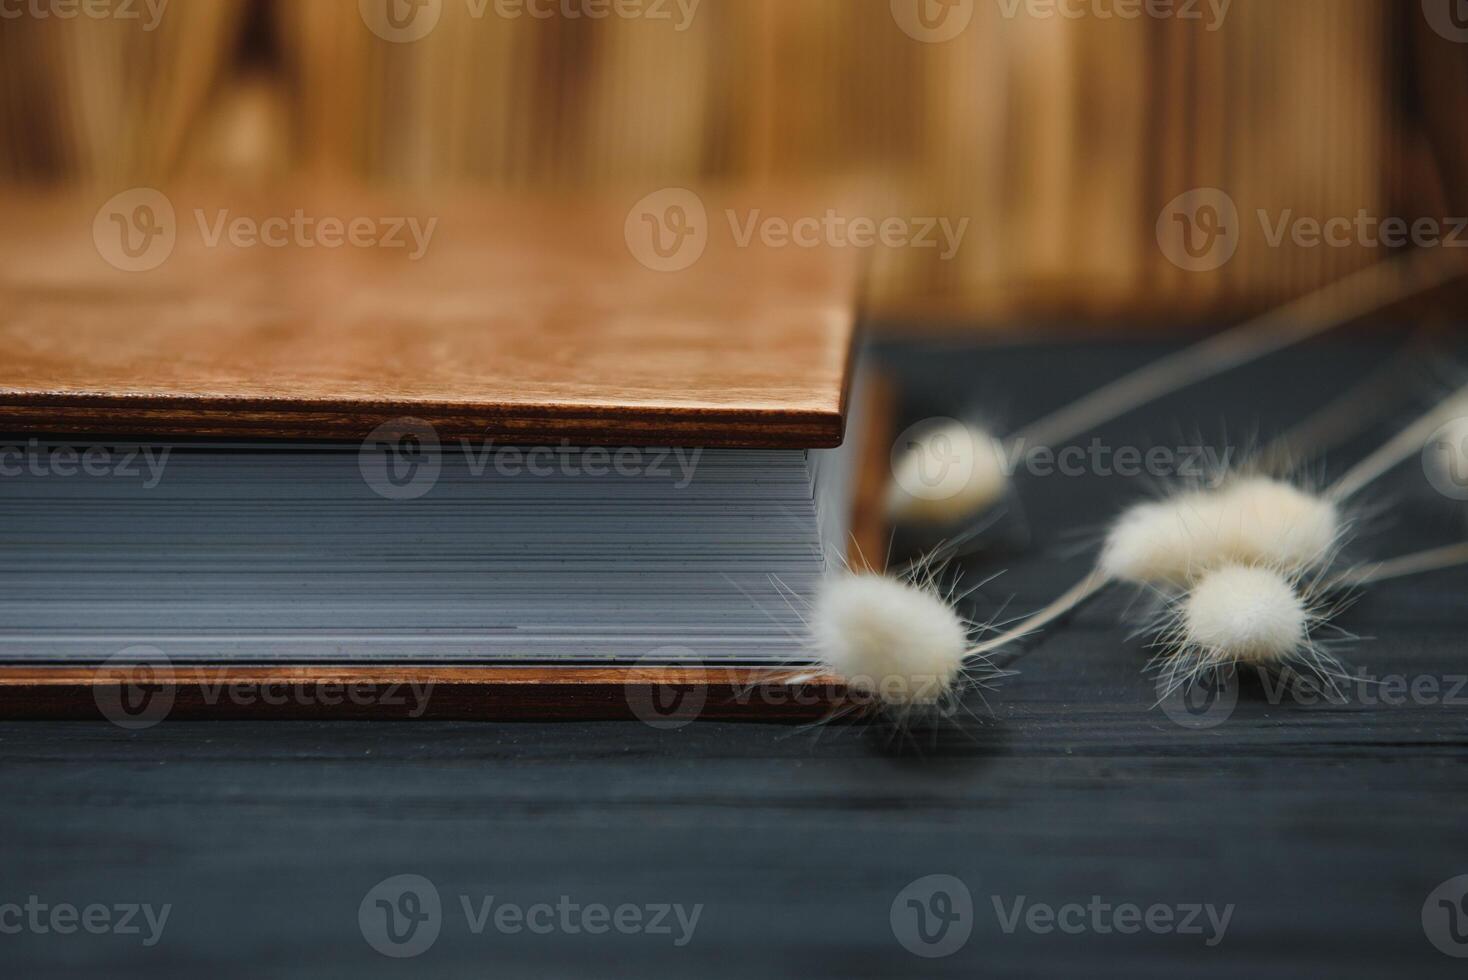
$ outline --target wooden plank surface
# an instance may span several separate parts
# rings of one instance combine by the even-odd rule
[[[390,977],[401,976],[973,977],[977,976],[1455,978],[1464,966],[1433,947],[1422,926],[1423,905],[1441,883],[1468,872],[1468,706],[1448,698],[1406,700],[1366,683],[1343,705],[1278,702],[1251,685],[1219,726],[1188,729],[1158,708],[1142,645],[1120,621],[1124,596],[1049,630],[996,689],[968,703],[976,714],[902,736],[881,725],[798,728],[702,721],[675,728],[617,723],[169,722],[136,732],[101,723],[1,722],[0,902],[172,903],[161,941],[145,948],[139,936],[23,932],[0,937],[6,972],[32,976]],[[1017,424],[1156,353],[1155,345],[1099,343],[1052,348],[892,350],[905,384],[906,421],[974,406]],[[1385,357],[1381,344],[1315,345],[1197,389],[1099,433],[1110,447],[1243,432],[1266,438],[1335,395]],[[980,619],[1031,608],[1082,575],[1087,557],[1076,541],[1141,491],[1138,479],[1092,475],[1021,477],[1029,544],[1018,531],[963,561],[969,583],[1004,573],[972,596],[965,611]],[[1458,571],[1371,588],[1340,622],[1366,638],[1341,652],[1375,678],[1463,677],[1466,572]],[[672,935],[473,931],[464,912],[493,895],[497,904],[679,903],[704,907],[690,942],[675,947]],[[994,902],[1008,915],[1021,895],[1027,905],[1233,905],[1222,942],[1178,933],[1006,930]],[[431,948],[411,960],[380,956],[362,937],[358,908],[380,881],[404,873],[426,877],[442,897],[442,928]],[[1391,501],[1353,547],[1366,556],[1412,551],[1464,533],[1460,505],[1434,494],[1411,465],[1386,482],[1371,502]],[[957,877],[970,890],[975,922],[966,944],[945,959],[919,959],[894,934],[892,909],[904,887],[932,873]],[[1323,468],[1338,473],[1407,414],[1407,404],[1382,412],[1375,430],[1331,454]]]
[[[602,200],[383,197],[318,186],[260,196],[190,187],[128,197],[49,198],[34,191],[0,191],[0,349],[0,428],[30,431],[359,440],[380,425],[405,416],[426,420],[443,436],[528,442],[810,447],[839,445],[852,344],[857,257],[851,249],[766,247],[759,236],[742,243],[722,214],[737,202],[706,193],[694,238],[665,238],[694,250],[662,259],[641,241],[667,210],[634,194]],[[360,247],[344,232],[358,222]]]

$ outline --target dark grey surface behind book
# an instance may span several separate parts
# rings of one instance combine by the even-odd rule
[[[1395,705],[1378,684],[1345,706],[1276,703],[1247,683],[1231,716],[1214,728],[1187,728],[1155,706],[1156,688],[1139,670],[1146,653],[1116,622],[1117,603],[1095,605],[1046,637],[978,711],[986,719],[898,737],[880,728],[791,729],[698,722],[668,731],[637,724],[171,723],[132,733],[102,724],[0,724],[0,762],[8,784],[0,812],[0,902],[172,904],[158,944],[130,935],[0,934],[0,971],[13,976],[834,976],[1462,976],[1464,962],[1438,952],[1423,929],[1423,903],[1443,881],[1468,873],[1468,690],[1448,691],[1468,670],[1468,574],[1460,571],[1384,585],[1368,592],[1342,622],[1366,638],[1346,655],[1374,677],[1437,678],[1439,695]],[[1316,345],[1247,370],[1103,430],[1111,446],[1272,434],[1378,363],[1383,346]],[[892,350],[888,355],[909,384],[912,419],[979,406],[1018,423],[1153,353],[1151,345],[1076,346],[1050,350]],[[1138,490],[1137,480],[1088,476],[1023,482],[1032,551],[970,560],[968,580],[1008,569],[975,599],[976,615],[1027,608],[1075,580],[1086,564],[1073,529],[1097,525]],[[703,906],[686,946],[672,935],[473,932],[462,908],[489,897],[524,907],[544,902]],[[1234,905],[1221,942],[1204,934],[1004,931],[994,901],[1008,914],[1022,895],[1026,905]],[[1463,535],[1463,506],[1434,493],[1413,465],[1382,485],[1360,554],[1383,557]],[[431,879],[444,907],[436,942],[415,959],[385,958],[364,940],[357,911],[381,880],[406,873]],[[893,901],[914,880],[937,873],[961,879],[972,896],[973,934],[951,957],[919,959],[898,941],[914,928]],[[1405,403],[1357,445],[1331,454],[1334,471],[1412,411]]]

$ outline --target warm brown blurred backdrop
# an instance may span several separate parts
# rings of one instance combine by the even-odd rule
[[[604,188],[636,196],[664,186],[708,183],[876,187],[875,214],[969,219],[961,250],[947,261],[930,248],[875,252],[871,306],[889,316],[954,316],[970,322],[1056,313],[1119,316],[1230,314],[1258,308],[1385,256],[1382,247],[1269,245],[1259,211],[1278,219],[1463,215],[1468,138],[1468,25],[1456,36],[1453,0],[1331,0],[664,0],[170,0],[136,0],[137,20],[21,15],[0,20],[0,173],[10,180],[77,181],[105,192],[180,176],[262,183],[301,173],[415,185]],[[1237,205],[1241,238],[1236,256],[1216,271],[1184,271],[1158,245],[1158,218],[1179,193],[1218,187]]]

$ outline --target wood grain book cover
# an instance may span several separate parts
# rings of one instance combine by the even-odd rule
[[[851,356],[857,271],[854,251],[808,246],[758,233],[741,236],[740,213],[767,223],[778,211],[767,200],[736,202],[677,188],[588,201],[492,198],[479,194],[386,197],[318,188],[249,193],[139,188],[112,197],[6,195],[7,227],[0,234],[0,429],[61,434],[357,439],[396,417],[422,418],[445,436],[474,435],[506,441],[816,448],[840,444]]]

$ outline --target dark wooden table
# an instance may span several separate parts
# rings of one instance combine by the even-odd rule
[[[1439,694],[1396,702],[1394,683],[1357,685],[1349,704],[1299,704],[1245,683],[1231,715],[1215,727],[1188,727],[1157,707],[1142,647],[1118,621],[1119,601],[1096,604],[1038,642],[973,720],[895,734],[882,726],[815,729],[699,722],[671,731],[635,724],[169,723],[133,733],[99,723],[0,723],[5,789],[0,818],[0,972],[7,976],[410,977],[1059,975],[1316,977],[1462,976],[1468,962],[1439,953],[1424,930],[1423,905],[1438,886],[1468,870],[1468,687],[1452,690],[1468,673],[1468,573],[1457,570],[1371,589],[1341,622],[1366,637],[1344,653],[1375,680],[1435,678]],[[1354,341],[1312,345],[1102,429],[1109,445],[1235,441],[1271,434],[1379,363],[1386,345]],[[890,348],[886,354],[908,386],[910,418],[976,409],[1015,423],[1156,351],[1150,344],[1040,349]],[[1032,607],[1085,569],[1085,534],[1140,490],[1138,480],[1094,476],[1021,479],[1025,520],[1007,520],[992,550],[966,560],[968,579],[1007,570],[973,599],[976,616]],[[477,913],[489,895],[499,905],[703,906],[689,942],[663,933],[473,932],[461,898]],[[1465,506],[1432,492],[1415,463],[1380,485],[1356,553],[1376,558],[1461,537]],[[381,880],[408,873],[431,880],[443,904],[437,941],[413,959],[383,957],[364,939],[358,909]],[[898,893],[925,875],[951,875],[968,889],[971,935],[953,955],[932,959],[910,954],[915,915]],[[45,904],[172,906],[157,944],[139,935],[7,931],[32,895]],[[1233,907],[1220,942],[1204,914],[1195,934],[1164,927],[1122,934],[1102,906],[1170,907],[1177,926],[1194,906]],[[1412,412],[1400,402],[1354,444],[1331,453],[1335,471]],[[1002,926],[1017,904],[1059,912],[1072,931]]]

